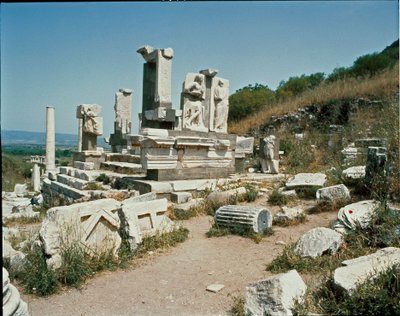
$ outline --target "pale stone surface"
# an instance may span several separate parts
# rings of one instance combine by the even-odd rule
[[[230,199],[234,198],[238,198],[246,194],[246,190],[243,186],[238,188],[225,191],[215,191],[210,193],[207,197],[207,201],[211,202],[212,203],[221,205],[222,204],[228,204],[230,203]]]
[[[27,185],[25,184],[16,184],[14,187],[14,193],[15,193],[17,197],[24,197],[27,193]]]
[[[379,208],[381,202],[373,200],[365,200],[355,203],[353,203],[341,208],[338,213],[338,219],[333,228],[337,231],[343,233],[347,230],[350,229],[350,230],[354,229],[358,226],[365,228],[369,226],[375,211]]]
[[[28,308],[27,304],[22,300],[18,291],[17,288],[10,283],[8,271],[3,267],[3,272],[2,276],[3,284],[3,316],[29,316]]]
[[[69,206],[55,207],[49,209],[43,222],[39,233],[47,259],[46,261],[49,267],[56,268],[60,266],[62,262],[61,253],[64,248],[76,243],[81,243],[85,250],[90,250],[89,254],[93,254],[111,251],[116,256],[121,244],[121,239],[118,233],[120,226],[120,221],[117,212],[120,207],[121,203],[113,199],[104,199],[100,200],[74,204]]]
[[[216,293],[222,290],[225,286],[222,284],[212,284],[208,286],[207,286],[206,290],[211,292]]]
[[[206,189],[214,190],[215,189],[217,184],[217,180],[213,179],[197,179],[195,180],[180,180],[172,181],[170,182],[172,187],[174,191],[202,191]]]
[[[94,163],[92,162],[86,162],[78,161],[74,161],[74,167],[81,170],[93,170],[94,168]]]
[[[356,179],[361,179],[365,177],[366,171],[366,166],[355,166],[353,167],[348,168],[344,170],[343,170],[342,174],[347,177],[349,178]]]
[[[227,205],[221,207],[216,211],[215,216],[215,220],[220,226],[235,227],[239,227],[250,228],[253,232],[258,233],[263,233],[264,231],[272,226],[272,215],[270,211],[264,208],[258,208],[250,206],[236,205]]]
[[[297,194],[295,190],[283,190],[282,189],[281,194],[289,197],[297,198]]]
[[[214,128],[215,132],[227,133],[227,124],[229,108],[229,81],[225,79],[220,78],[216,78],[213,80],[214,92],[214,105],[215,109]]]
[[[302,257],[308,257],[315,258],[322,255],[326,253],[332,254],[332,255],[336,253],[343,242],[343,239],[341,234],[331,229],[322,227],[319,227],[312,229],[300,237],[296,244],[294,251]]]
[[[320,200],[331,201],[346,200],[350,199],[350,193],[347,187],[343,184],[322,188],[317,190],[316,195],[317,200],[322,201]]]
[[[176,204],[174,207],[175,210],[180,211],[187,211],[192,208],[199,207],[203,204],[204,204],[204,198],[195,198],[197,199],[192,199],[188,202],[180,204]]]
[[[122,134],[131,134],[131,115],[132,89],[120,89],[115,95],[115,103],[114,107],[115,113],[115,129],[121,131]]]
[[[167,199],[161,199],[139,202],[132,199],[123,202],[119,214],[121,221],[121,227],[125,235],[127,236],[131,249],[135,249],[139,243],[141,243],[144,237],[149,236],[153,236],[158,233],[163,233],[172,231],[174,227],[173,222],[165,215],[168,207],[168,203]]]
[[[208,131],[204,121],[204,113],[206,110],[205,101],[205,93],[206,89],[205,84],[205,76],[202,74],[188,73],[184,82],[183,87],[183,105],[182,109],[183,111],[183,115],[182,119],[183,129],[191,130],[196,131]]]
[[[276,220],[286,220],[291,221],[289,220],[294,220],[300,216],[304,214],[305,216],[305,212],[303,208],[299,207],[294,207],[290,208],[290,207],[283,206],[281,211],[276,214],[275,217]]]
[[[236,141],[235,156],[237,157],[238,155],[245,154],[252,154],[254,149],[254,137],[249,137],[237,136]]]
[[[192,194],[189,192],[172,192],[171,195],[171,200],[172,202],[180,204],[189,202],[192,198]]]
[[[252,315],[273,315],[271,316],[293,315],[291,310],[294,306],[294,300],[303,301],[303,296],[306,291],[306,285],[296,270],[291,270],[284,274],[279,274],[257,282],[249,284],[246,288],[244,309],[246,314],[250,313]]]
[[[29,206],[30,204],[30,199],[28,198],[17,197],[16,195],[12,193],[14,195],[8,195],[2,199],[2,216],[8,215],[13,213],[13,208],[15,213],[15,207],[16,207],[20,210]]]
[[[35,163],[32,169],[32,183],[33,191],[39,191],[40,189],[40,167]]]
[[[55,179],[51,176],[54,174],[56,168],[55,163],[55,109],[51,106],[47,106],[46,109],[46,173],[51,180]]]
[[[10,260],[10,266],[13,270],[18,271],[25,261],[25,255],[20,251],[16,250],[12,247],[10,242],[3,237],[2,253],[2,257]]]
[[[290,189],[298,187],[323,187],[326,181],[326,175],[321,173],[301,173],[297,174],[286,182],[286,188]]]
[[[97,136],[102,135],[103,131],[103,120],[100,116],[101,106],[97,104],[82,104],[77,107],[77,117],[81,125],[82,137],[82,151],[97,151]]]
[[[279,173],[279,141],[273,134],[261,140],[260,145],[260,158],[261,168],[263,173],[270,173],[275,174]]]
[[[342,262],[345,266],[336,269],[334,273],[334,283],[340,288],[346,291],[351,295],[358,285],[362,284],[368,280],[377,276],[378,274],[386,271],[395,265],[400,265],[400,248],[388,247],[379,250],[371,255],[364,256]]]

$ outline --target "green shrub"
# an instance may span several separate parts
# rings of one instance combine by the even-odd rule
[[[103,173],[99,175],[96,179],[96,181],[101,182],[105,185],[109,184],[111,181],[111,179],[105,174]]]
[[[199,215],[200,208],[196,207],[192,207],[187,210],[179,209],[173,209],[171,213],[171,219],[176,220],[187,220],[191,218]]]
[[[255,233],[252,228],[248,226],[238,225],[234,225],[226,227],[218,225],[216,221],[214,223],[206,234],[207,238],[215,237],[219,237],[224,236],[230,234],[238,235],[244,237],[252,239],[257,243],[261,241],[263,237],[273,235],[273,229],[271,228],[266,229],[263,233]]]
[[[246,195],[245,200],[246,198],[247,202],[252,202],[256,200],[258,196],[258,191],[253,185],[246,183],[245,186],[246,191]]]
[[[268,199],[268,203],[269,203],[272,205],[276,205],[280,206],[285,205],[288,203],[289,199],[289,197],[283,194],[276,189],[272,191],[272,192]]]
[[[304,187],[300,188],[296,188],[296,193],[299,198],[306,199],[315,199],[316,197],[316,191],[320,188],[318,187]]]
[[[134,184],[131,179],[124,177],[126,178],[117,178],[112,185],[113,188],[119,190],[134,190],[135,188]]]
[[[17,277],[22,283],[24,288],[27,293],[32,293],[36,294],[40,296],[46,296],[52,294],[56,292],[59,286],[57,278],[57,273],[52,270],[47,268],[45,256],[42,250],[38,247],[34,247],[33,250],[28,253],[26,257],[27,261],[25,263],[22,267],[20,272],[18,273]]]

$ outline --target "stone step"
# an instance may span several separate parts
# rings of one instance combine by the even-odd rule
[[[94,168],[94,164],[93,162],[89,162],[75,161],[74,163],[74,167],[78,169],[85,170],[93,170]]]
[[[129,174],[139,174],[145,172],[140,164],[124,162],[116,162],[108,161],[106,162],[102,162],[100,166],[101,170],[107,170],[118,173]]]
[[[109,162],[123,162],[139,164],[141,163],[141,159],[140,155],[125,154],[117,153],[110,153],[106,155],[106,161]]]
[[[65,174],[57,174],[57,181],[61,183],[69,186],[76,189],[80,190],[84,190],[84,188],[88,183],[88,181],[79,179]]]
[[[67,185],[57,181],[52,181],[46,180],[48,181],[43,181],[44,191],[50,190],[66,196],[74,200],[79,200],[77,199],[85,198],[89,199],[90,197],[89,193],[78,189],[73,188]]]

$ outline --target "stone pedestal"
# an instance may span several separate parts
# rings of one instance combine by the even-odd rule
[[[235,172],[235,157],[234,153],[236,141],[236,135],[226,135],[215,133],[211,133],[169,131],[163,130],[168,133],[165,135],[147,135],[141,142],[141,162],[142,166],[147,172],[147,179],[162,181],[165,180],[175,180],[198,179],[217,178],[228,177]]]
[[[46,173],[50,179],[54,180],[54,176],[56,171],[55,160],[55,109],[51,106],[47,106],[46,109]]]

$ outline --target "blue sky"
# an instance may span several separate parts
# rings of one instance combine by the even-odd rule
[[[56,132],[77,134],[76,106],[85,103],[97,103],[103,107],[104,137],[112,133],[114,118],[114,94],[120,88],[133,88],[133,132],[137,133],[137,113],[141,111],[143,66],[144,60],[135,50],[146,44],[157,48],[173,47],[174,55],[172,69],[172,94],[173,108],[179,109],[180,94],[186,73],[208,68],[219,69],[219,76],[230,80],[230,94],[249,84],[260,83],[275,89],[281,80],[286,80],[291,76],[321,72],[330,73],[335,67],[350,66],[357,57],[382,50],[398,38],[398,21],[399,9],[397,1],[268,1],[196,2],[31,3],[1,3],[1,129],[45,131],[45,105],[55,105],[56,117]]]

